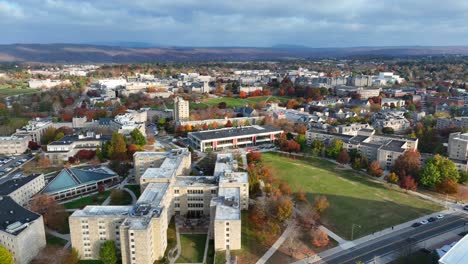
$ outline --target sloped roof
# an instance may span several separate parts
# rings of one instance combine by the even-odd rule
[[[44,190],[43,193],[52,193],[64,190],[82,185],[88,184],[93,182],[105,180],[116,176],[116,173],[109,173],[94,171],[69,168],[65,168],[52,180],[49,183]]]
[[[25,229],[25,225],[23,228],[17,228],[12,231],[8,230],[11,225],[17,222],[24,224],[29,223],[39,218],[40,215],[30,211],[16,203],[13,199],[8,196],[0,196],[0,230],[6,232],[10,233],[14,235],[21,233],[21,231]]]

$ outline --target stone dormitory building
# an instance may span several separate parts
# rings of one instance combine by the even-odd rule
[[[218,154],[213,176],[184,176],[189,175],[191,163],[191,153],[186,149],[178,149],[167,152],[138,152],[134,154],[135,174],[136,179],[140,184],[143,193],[134,205],[126,206],[87,206],[83,209],[74,212],[70,217],[71,245],[76,248],[83,259],[98,259],[100,244],[106,240],[114,240],[121,255],[122,263],[149,264],[163,257],[167,248],[167,231],[170,220],[174,215],[179,215],[192,217],[209,216],[210,220],[209,236],[214,239],[216,250],[241,249],[241,210],[248,208],[248,178],[247,173],[238,171],[237,161],[232,154]]]
[[[339,139],[343,141],[343,148],[349,151],[350,150],[355,149],[366,155],[369,161],[377,160],[379,162],[381,169],[389,169],[394,164],[395,160],[407,150],[417,150],[418,139],[386,135],[376,135],[374,129],[361,129],[357,131],[356,135],[351,135],[327,132],[326,130],[311,129],[306,132],[307,141],[309,145],[314,139],[318,139],[324,142],[330,141],[334,139]]]
[[[38,193],[45,185],[44,174],[32,175],[10,180],[0,184],[0,245],[9,250],[13,255],[15,264],[25,264],[30,263],[33,258],[46,246],[46,242],[44,224],[42,216],[29,210],[23,206],[27,205],[32,196]]]

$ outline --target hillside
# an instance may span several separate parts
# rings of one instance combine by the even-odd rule
[[[435,55],[468,55],[468,46],[440,47],[364,47],[342,48],[317,48],[299,47],[288,45],[280,45],[269,48],[241,47],[228,47],[224,48],[216,47],[205,48],[151,47],[127,47],[78,44],[11,44],[9,45],[0,45],[0,62],[30,62],[53,63],[128,63],[182,61],[211,61],[215,60],[230,61],[262,60],[277,59],[306,58],[333,57],[360,56],[412,56]]]

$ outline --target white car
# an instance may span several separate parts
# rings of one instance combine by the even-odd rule
[[[440,214],[436,216],[437,219],[441,219],[444,218],[444,215]]]
[[[424,220],[420,221],[421,224],[424,225],[430,223],[426,220]]]

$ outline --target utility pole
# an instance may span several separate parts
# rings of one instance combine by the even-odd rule
[[[351,240],[352,242],[354,235],[354,227],[362,228],[361,225],[358,225],[353,223],[352,225],[352,229]]]

